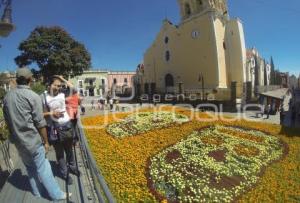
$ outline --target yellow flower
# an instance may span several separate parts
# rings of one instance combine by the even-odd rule
[[[239,200],[241,202],[295,202],[299,201],[300,193],[300,163],[299,159],[300,149],[300,131],[296,131],[288,129],[283,129],[278,125],[263,123],[251,122],[243,120],[231,122],[227,121],[205,122],[201,122],[194,118],[210,118],[207,114],[200,112],[192,112],[186,109],[176,108],[175,111],[183,115],[191,116],[191,122],[160,129],[153,130],[136,136],[119,139],[115,138],[107,133],[104,124],[116,122],[116,118],[124,118],[132,113],[120,113],[116,115],[99,116],[86,118],[82,119],[83,126],[89,127],[84,130],[88,140],[90,147],[98,165],[102,172],[113,194],[118,202],[159,202],[151,192],[147,185],[147,179],[146,175],[147,161],[152,157],[164,149],[175,144],[186,137],[195,130],[208,126],[216,124],[234,126],[259,130],[280,138],[288,145],[288,153],[283,159],[269,166],[260,180],[257,186],[242,196]],[[158,111],[158,108],[142,109],[142,111]],[[254,153],[252,149],[246,149],[240,153]],[[171,111],[173,107],[165,107],[160,110],[167,111]],[[208,140],[206,141],[218,144],[218,140]],[[252,139],[254,138],[245,134],[244,138]],[[162,202],[168,202],[165,198]]]

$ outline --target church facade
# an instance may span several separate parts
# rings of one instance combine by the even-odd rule
[[[239,19],[230,19],[228,13],[227,0],[178,0],[181,16],[181,22],[177,25],[172,24],[169,20],[165,19],[159,32],[156,38],[150,47],[145,52],[144,57],[143,68],[138,69],[138,73],[141,77],[141,83],[140,85],[142,93],[152,94],[157,93],[192,94],[197,94],[203,98],[213,95],[214,99],[219,100],[229,100],[233,98],[241,98],[243,94],[243,86],[246,81],[246,53],[243,26]]]

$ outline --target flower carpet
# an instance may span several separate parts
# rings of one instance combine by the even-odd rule
[[[140,125],[139,122],[152,122],[157,109],[146,109],[138,113],[147,116],[135,117],[136,113],[117,113],[117,117],[123,121],[116,121],[115,115],[111,115],[92,117],[82,119],[88,141],[97,163],[117,202],[244,202],[300,202],[300,132],[296,130],[283,129],[278,125],[244,121],[246,120],[232,121],[219,120],[215,121],[200,121],[194,118],[208,118],[207,114],[198,112],[194,113],[185,109],[176,109],[174,113],[165,113],[172,110],[169,106],[159,111],[166,115],[156,116],[162,125],[145,124]],[[112,125],[125,131],[123,136],[118,129],[114,135],[113,129],[108,130]],[[128,125],[128,121],[134,121],[135,127],[121,128],[122,124]],[[170,114],[174,118],[182,118],[185,122],[180,122],[170,119]],[[135,129],[134,133],[130,133],[130,128]],[[109,122],[106,126],[102,128],[104,122]],[[161,121],[162,117],[169,121]]]
[[[157,197],[167,197],[169,201],[190,202],[206,202],[212,200],[216,202],[230,202],[243,193],[258,181],[259,175],[263,168],[271,162],[280,158],[283,154],[284,150],[278,138],[267,135],[259,131],[247,131],[237,128],[221,126],[214,126],[193,132],[188,138],[164,150],[160,153],[152,158],[149,168],[151,187]]]
[[[180,114],[177,114],[165,111],[161,111],[163,112],[142,112],[130,115],[123,120],[125,121],[110,124],[107,128],[107,132],[112,135],[118,137],[123,137],[136,135],[145,132],[155,129],[164,128],[162,127],[167,127],[173,124],[181,124],[189,121],[188,117],[184,115]]]

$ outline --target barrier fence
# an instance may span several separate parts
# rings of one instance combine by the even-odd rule
[[[95,160],[91,152],[85,136],[82,124],[79,118],[78,120],[78,131],[81,151],[84,157],[85,167],[88,170],[91,177],[92,183],[89,185],[93,185],[95,193],[99,202],[103,203],[107,202],[111,203],[115,203],[116,201],[110,191],[104,178],[101,173],[100,169],[98,168]]]

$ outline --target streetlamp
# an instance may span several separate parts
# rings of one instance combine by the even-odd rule
[[[204,78],[202,73],[199,74],[198,82],[200,83],[201,81],[202,95],[202,99],[203,101],[205,97],[204,96]]]
[[[2,0],[0,3],[0,8],[2,4],[6,6],[5,7],[0,23],[0,36],[3,37],[7,37],[15,28],[15,27],[12,23],[12,19],[11,12],[12,14],[11,1],[13,0]]]

